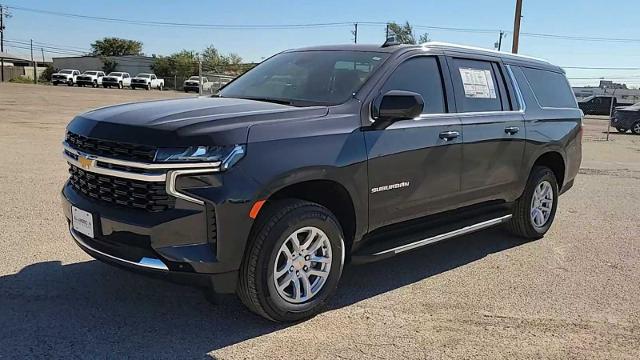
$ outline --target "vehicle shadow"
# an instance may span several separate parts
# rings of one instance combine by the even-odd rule
[[[291,326],[271,323],[251,313],[234,297],[225,297],[215,305],[207,301],[199,289],[148,278],[94,261],[64,265],[57,261],[32,264],[15,274],[0,277],[0,358],[44,357],[121,358],[201,358],[209,352]],[[335,310],[480,259],[487,255],[518,245],[517,240],[498,229],[493,229],[427,247],[406,255],[371,264],[346,267],[340,287],[330,307]]]

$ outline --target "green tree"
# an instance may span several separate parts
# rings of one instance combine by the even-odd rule
[[[406,21],[404,25],[400,25],[394,22],[390,22],[388,25],[389,31],[389,35],[395,35],[396,41],[402,44],[416,44],[416,41],[413,35],[413,27]]]
[[[424,43],[430,41],[428,32],[420,35],[417,42],[413,31],[413,26],[409,22],[405,22],[405,24],[401,25],[391,21],[388,25],[389,31],[389,35],[395,35],[396,41],[402,44],[409,44]]]
[[[181,51],[165,57],[157,57],[151,67],[155,74],[160,77],[171,77],[175,76],[183,78],[198,74],[198,61],[194,51],[183,50]]]
[[[40,81],[44,81],[48,82],[52,80],[51,79],[52,74],[56,72],[56,71],[52,65],[51,64],[47,64],[46,68],[40,75]]]
[[[103,57],[102,58],[103,65],[102,70],[107,74],[108,74],[115,71],[118,65],[118,63],[114,60],[109,58]]]
[[[113,56],[136,55],[142,55],[142,42],[138,41],[112,37],[106,37],[101,40],[97,40],[91,44],[92,55],[101,56]]]

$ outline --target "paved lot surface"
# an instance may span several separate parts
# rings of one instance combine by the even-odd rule
[[[60,209],[58,193],[68,174],[60,154],[65,125],[76,113],[104,105],[144,99],[185,96],[175,93],[1,84],[0,97],[0,358],[40,357],[117,358],[319,358],[326,359],[345,358],[512,358],[640,359],[640,136],[612,134],[610,142],[604,142],[606,121],[592,119],[586,120],[583,165],[574,188],[562,197],[554,226],[543,240],[522,244],[497,228],[441,243],[405,256],[365,266],[349,266],[330,310],[308,321],[290,326],[274,325],[248,312],[233,296],[214,306],[206,301],[199,290],[141,277],[94,261],[74,245],[67,233],[66,224]]]

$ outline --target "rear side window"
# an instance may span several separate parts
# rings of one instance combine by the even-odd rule
[[[437,59],[433,57],[416,57],[408,60],[399,65],[387,80],[382,90],[383,94],[392,90],[402,90],[414,92],[419,94],[423,97],[424,103],[423,114],[434,113],[445,113],[446,111],[443,86],[441,74]]]
[[[576,102],[572,91],[564,75],[563,74],[550,71],[523,67],[522,69],[538,101],[542,107],[565,108],[576,108]]]
[[[502,76],[498,68],[494,63],[486,61],[462,59],[453,59],[452,75],[456,97],[456,100],[459,112],[480,112],[510,110],[507,100],[503,101],[503,97],[506,92]]]

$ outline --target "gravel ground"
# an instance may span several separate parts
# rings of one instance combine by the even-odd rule
[[[46,357],[109,358],[288,358],[507,358],[640,359],[640,140],[640,136],[612,133],[609,143],[604,141],[607,122],[596,118],[585,121],[584,162],[573,189],[561,197],[555,224],[543,240],[522,244],[498,228],[458,238],[382,262],[348,267],[329,311],[298,325],[274,325],[250,313],[232,296],[215,305],[208,303],[199,290],[146,278],[96,262],[78,248],[69,237],[59,203],[59,191],[68,174],[60,153],[65,124],[77,113],[103,105],[147,99],[185,96],[179,93],[0,84],[0,358]]]

